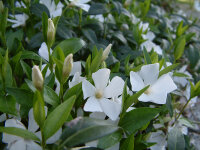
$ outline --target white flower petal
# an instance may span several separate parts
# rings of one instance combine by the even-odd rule
[[[73,81],[69,81],[69,88],[71,88],[76,85],[85,80],[86,78],[85,77],[81,77],[79,72],[76,72],[72,80]]]
[[[171,78],[169,74],[165,74],[161,76],[152,86],[152,88],[151,86],[152,91],[158,91],[164,93],[164,92],[169,93],[175,90],[176,88],[177,90],[177,87]]]
[[[121,111],[121,104],[115,102],[111,100],[107,99],[103,98],[105,99],[102,99],[99,101],[101,105],[101,107],[103,111],[110,119],[114,121],[115,120],[117,119]]]
[[[34,118],[33,109],[34,108],[31,108],[28,115],[29,119],[28,126],[28,130],[34,133],[35,132],[39,129],[39,127],[36,122]],[[45,110],[45,116],[47,116],[48,107],[45,106],[44,108]]]
[[[47,144],[52,144],[59,140],[60,137],[62,133],[62,128],[60,128],[57,132],[46,141]]]
[[[102,111],[99,101],[100,101],[102,100],[98,100],[94,97],[90,97],[87,101],[84,106],[84,111],[93,112],[102,112]]]
[[[148,140],[148,142],[154,143],[158,143],[150,147],[151,150],[165,150],[166,141],[166,137],[164,133],[162,131],[158,131],[156,132],[152,132]]]
[[[34,118],[33,112],[33,108],[31,108],[28,115],[29,116],[28,129],[29,131],[33,132],[37,131],[37,130],[39,127],[36,122]]]
[[[11,143],[11,148],[10,146],[9,150],[26,150],[26,142],[22,139],[20,140],[19,140],[15,142],[12,144]]]
[[[41,45],[41,47],[39,49],[38,54],[43,58],[48,61],[49,61],[48,47],[47,46],[45,42],[44,41]],[[50,53],[52,54],[52,49],[50,49]]]
[[[142,66],[142,67],[139,73],[142,78],[144,81],[145,85],[150,85],[154,83],[157,79],[159,74],[159,63],[154,63],[156,64],[151,64]]]
[[[81,62],[79,61],[76,62],[73,62],[73,67],[71,73],[70,71],[70,76],[75,75],[75,73],[79,72],[80,75],[82,72],[81,66]]]
[[[132,87],[132,91],[138,91],[145,87],[144,83],[142,79],[138,74],[138,73],[131,71],[130,74],[130,80]]]
[[[32,141],[26,141],[26,146],[27,146],[26,150],[42,150],[41,146]]]
[[[57,79],[56,77],[55,79],[56,87],[55,91],[58,96],[60,92],[60,84],[58,80]]]
[[[2,113],[4,114],[0,115],[0,122],[2,122],[6,120],[7,119],[6,114],[7,113]]]
[[[106,98],[117,97],[122,94],[124,85],[124,83],[123,79],[117,76],[113,78],[109,85],[105,88],[104,95]]]
[[[144,94],[144,92],[138,99],[139,101],[146,102],[152,102],[158,104],[165,104],[166,103],[167,93],[165,92],[166,93],[157,92],[153,92],[155,93],[152,92],[148,94]]]
[[[100,90],[104,90],[108,83],[109,78],[110,74],[110,70],[105,68],[104,69],[100,69],[96,72],[92,74],[92,77],[94,81],[96,89]]]
[[[19,121],[15,119],[8,119],[7,121],[6,119],[5,126],[6,127],[14,127],[24,129],[26,129],[23,124]],[[16,136],[8,134],[3,133],[3,135],[2,142],[6,143],[10,143],[16,140],[19,140],[23,138]]]
[[[95,88],[89,81],[85,80],[84,80],[82,84],[82,87],[84,98],[85,99],[88,97],[94,96],[95,94]]]

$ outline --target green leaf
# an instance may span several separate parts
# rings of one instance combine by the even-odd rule
[[[145,47],[144,46],[143,52],[146,65],[147,64],[152,64],[150,56]]]
[[[159,77],[171,71],[176,68],[179,64],[180,63],[175,63],[177,64],[173,64],[165,68],[159,72]]]
[[[1,132],[17,136],[21,137],[28,140],[40,141],[40,139],[33,133],[25,129],[18,128],[14,127],[0,127],[0,132]]]
[[[34,60],[39,61],[41,60],[41,57],[37,54],[31,51],[23,51],[22,56],[21,54],[21,59],[30,59]],[[43,59],[43,60],[46,64],[47,62]]]
[[[109,121],[96,119],[90,118],[85,118],[79,117],[75,119],[68,123],[61,137],[61,138],[63,141],[60,147],[66,146],[69,147],[73,147],[73,146],[81,144],[95,140],[108,135],[112,133],[117,131],[120,128],[116,126],[111,124]]]
[[[149,85],[145,87],[139,91],[128,98],[125,102],[125,111],[135,102],[136,102],[141,95],[149,88]]]
[[[171,150],[184,150],[185,148],[185,143],[184,136],[180,130],[181,129],[175,128],[173,129],[169,132],[168,139],[168,149]]]
[[[140,108],[134,109],[124,115],[124,117],[120,120],[119,124],[123,129],[127,131],[131,134],[135,132],[137,130],[141,128],[154,118],[160,111],[160,109],[153,108],[149,108],[143,107],[144,108]]]
[[[36,122],[42,130],[43,126],[45,120],[45,116],[44,101],[42,95],[42,93],[40,91],[36,90],[35,94],[34,92],[33,105],[33,110],[34,118]]]
[[[189,76],[188,75],[181,72],[175,72],[174,71],[173,76],[182,77],[188,78]]]
[[[61,42],[57,45],[54,49],[53,55],[55,56],[59,55],[57,53],[58,46],[59,47],[63,50],[65,57],[69,54],[71,53],[74,54],[79,51],[82,47],[84,47],[86,43],[81,39],[77,38],[70,38],[72,39],[68,39]]]
[[[46,120],[45,120],[43,132],[44,132],[44,137],[46,141],[49,138],[59,130],[67,119],[70,113],[76,98],[76,96],[73,96],[71,97],[67,100],[58,106],[48,115]]]
[[[43,12],[47,12],[45,13],[49,16],[47,17],[50,17],[50,14],[48,9],[45,5],[37,3],[36,4],[32,4],[30,8],[30,11],[35,15],[40,18],[44,17],[43,16]]]
[[[97,147],[103,149],[109,148],[110,147],[114,145],[120,141],[122,137],[122,133],[121,130],[118,130],[118,131],[104,137],[100,139],[99,139]]]
[[[174,54],[175,60],[178,60],[183,54],[185,47],[186,43],[185,36],[181,36],[181,37],[177,39],[177,42],[174,49]]]
[[[6,88],[6,91],[16,99],[17,103],[21,104],[22,105],[29,106],[27,107],[32,107],[33,105],[33,93],[27,90],[18,88]]]
[[[0,27],[0,31],[3,35],[6,31],[7,22],[8,14],[8,9],[9,8],[5,7],[2,14],[4,15],[0,18],[1,19],[0,22],[1,20]]]
[[[69,98],[74,95],[78,96],[82,91],[82,83],[80,83],[67,90],[65,94],[63,100],[64,98],[64,101],[68,99]]]
[[[31,79],[31,75],[32,71],[31,67],[22,60],[20,60],[20,63],[23,69],[23,70],[28,78]]]
[[[97,54],[97,56],[96,54],[93,60],[92,61],[91,66],[90,70],[91,68],[91,73],[96,72],[99,68],[100,64],[101,66],[102,59],[103,49],[101,49]]]
[[[134,133],[132,134],[126,139],[125,140],[122,144],[123,145],[119,148],[122,150],[134,150],[134,139],[135,141],[134,136],[135,134]]]
[[[95,32],[91,29],[82,29],[83,34],[84,34],[91,43],[97,43],[97,38]]]
[[[16,102],[14,98],[10,95],[6,96],[0,96],[0,110],[1,112],[10,114],[17,115],[16,104]]]
[[[173,118],[173,109],[172,102],[171,95],[168,94],[166,104],[166,106],[169,112],[171,118],[172,116]]]
[[[54,105],[52,106],[57,106],[58,105],[60,101],[58,96],[55,92],[54,90],[47,86],[44,86],[44,101],[48,103],[49,104]]]
[[[108,12],[106,5],[101,3],[93,3],[90,7],[88,14],[89,15],[94,15],[103,14]]]

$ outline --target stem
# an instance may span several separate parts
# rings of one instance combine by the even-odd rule
[[[59,92],[60,103],[64,102],[63,101],[63,81],[61,81],[60,86],[60,94]]]
[[[41,129],[42,142],[41,145],[43,150],[45,150],[45,146],[46,144],[43,132],[43,129]]]
[[[50,47],[48,45],[48,49],[49,61],[49,67],[51,71],[52,73],[53,71],[53,63],[50,51]]]
[[[181,115],[184,111],[187,106],[191,100],[191,97],[183,107],[181,111],[180,112],[176,118],[175,116],[175,122],[179,119]]]

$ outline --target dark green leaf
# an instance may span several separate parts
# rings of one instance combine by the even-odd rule
[[[17,136],[21,137],[28,140],[40,141],[40,139],[33,133],[27,130],[19,128],[13,127],[0,127],[0,132],[1,132]]]
[[[35,15],[38,17],[42,18],[43,14],[44,11],[48,16],[49,18],[50,16],[50,14],[48,9],[45,5],[37,3],[36,4],[32,4],[30,8],[30,11]]]
[[[73,96],[71,97],[67,100],[55,108],[47,117],[47,118],[44,123],[44,128],[43,133],[44,131],[44,137],[46,141],[49,138],[59,130],[67,119],[70,113],[76,98],[76,96]]]
[[[1,112],[10,114],[17,115],[16,105],[16,101],[15,100],[12,96],[8,95],[9,96],[4,97],[6,96],[0,96],[0,110]]]
[[[176,128],[172,129],[169,133],[168,138],[168,149],[171,150],[184,150],[185,148],[185,142],[184,137],[181,131],[179,130],[181,129]]]
[[[177,64],[173,64],[167,67],[159,72],[159,77],[171,71],[176,68],[179,64],[180,63],[175,63]]]
[[[58,95],[56,94],[54,90],[47,86],[44,86],[44,101],[48,103],[49,104],[54,105],[52,106],[57,106],[58,105],[60,100],[59,99]]]
[[[79,117],[68,123],[66,129],[64,130],[62,135],[61,138],[63,141],[60,147],[63,147],[64,145],[68,147],[70,147],[88,142],[98,139],[102,137],[110,134],[118,130],[119,128],[116,126],[112,125],[109,121],[101,120],[90,118],[85,118]]]
[[[141,128],[154,118],[160,111],[160,109],[152,108],[148,108],[142,107],[144,108],[140,108],[134,109],[124,115],[124,117],[120,120],[119,124],[123,129],[127,131],[131,134],[135,132],[137,130]]]

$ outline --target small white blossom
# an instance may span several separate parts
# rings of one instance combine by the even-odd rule
[[[146,23],[140,22],[139,27],[140,30],[141,28],[143,32],[148,31],[149,31],[149,23]]]
[[[21,26],[25,26],[26,22],[26,21],[29,17],[27,15],[23,13],[23,14],[9,15],[9,16],[14,19],[6,19],[10,22],[13,23],[12,28],[15,28]]]
[[[161,47],[152,42],[153,41],[148,40],[144,42],[141,44],[141,48],[143,51],[144,47],[145,47],[147,51],[147,52],[151,52],[152,48],[157,54],[162,55],[162,51]]]
[[[90,7],[90,5],[89,4],[85,4],[87,3],[91,1],[92,0],[68,0],[71,2],[70,5],[79,7],[80,8],[87,12],[89,11]]]
[[[97,19],[99,22],[104,23],[105,20],[102,14],[98,14],[100,15],[90,15],[90,18],[95,19]]]
[[[85,77],[81,77],[79,72],[76,72],[72,80],[73,81],[69,81],[69,88],[71,88],[76,85],[85,80]]]
[[[83,94],[85,99],[89,98],[85,104],[84,109],[85,111],[94,112],[103,112],[112,120],[116,120],[121,111],[121,103],[118,102],[117,99],[113,99],[114,97],[118,97],[122,94],[124,83],[124,82],[121,78],[117,76],[113,78],[109,84],[108,83],[110,74],[110,70],[105,68],[104,69],[100,69],[96,72],[92,74],[92,77],[95,84],[95,86],[94,86],[89,82],[86,80],[83,81],[82,86]]]
[[[65,6],[60,2],[56,5],[54,0],[40,0],[40,3],[43,4],[48,8],[50,15],[51,18],[54,18],[58,16],[61,16],[62,12],[62,8]]]
[[[145,86],[150,85],[150,86],[138,99],[139,101],[146,102],[151,102],[159,104],[165,104],[166,102],[167,94],[173,91],[177,88],[170,76],[169,74],[165,74],[158,78],[159,72],[159,63],[155,63],[155,64],[144,65],[139,72],[135,72],[131,71],[130,74],[130,79],[133,91],[138,91],[144,88]]]

